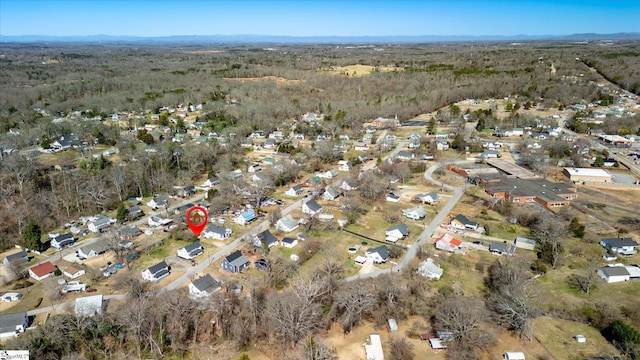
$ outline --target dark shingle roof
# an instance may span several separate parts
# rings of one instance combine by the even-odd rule
[[[218,281],[213,278],[210,274],[207,274],[193,281],[192,283],[197,289],[201,291],[214,290],[220,287],[222,283]]]
[[[167,268],[168,267],[165,261],[161,261],[161,262],[148,268],[148,269],[151,274],[155,274],[162,270]]]

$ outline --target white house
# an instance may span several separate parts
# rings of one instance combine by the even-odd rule
[[[167,207],[168,205],[168,200],[164,197],[160,196],[156,196],[151,199],[146,205],[153,209],[156,209],[162,207]]]
[[[337,197],[341,196],[340,195],[340,192],[336,189],[333,187],[327,187],[324,193],[323,194],[323,198],[326,200],[331,201],[335,201]]]
[[[0,300],[6,302],[11,302],[20,300],[23,296],[21,293],[15,292],[9,292],[0,296]],[[0,332],[1,334],[1,330]]]
[[[219,184],[219,179],[216,177],[212,177],[208,179],[201,185],[204,188],[210,188],[214,186]]]
[[[232,229],[221,226],[215,224],[211,224],[204,230],[203,235],[204,238],[209,238],[219,240],[224,240],[230,237],[232,233]]]
[[[317,175],[321,178],[326,178],[330,179],[338,176],[338,172],[337,169],[332,169]]]
[[[194,259],[196,257],[202,254],[204,249],[198,240],[194,242],[181,248],[177,250],[177,253],[178,257],[188,260]]]
[[[470,220],[463,215],[462,214],[458,214],[451,220],[450,225],[452,227],[456,229],[463,230],[477,230],[479,224]]]
[[[142,271],[142,275],[143,279],[150,281],[157,281],[162,279],[170,274],[169,268],[165,261],[161,261],[161,262],[146,269]]]
[[[155,227],[164,226],[169,224],[173,221],[170,219],[166,219],[159,216],[150,216],[147,221],[149,226]]]
[[[298,243],[298,239],[289,237],[286,237],[282,239],[282,246],[288,248],[294,248]]]
[[[95,295],[92,296],[77,298],[75,302],[74,312],[77,317],[90,317],[102,314],[103,308],[103,295]]]
[[[72,279],[74,279],[85,274],[85,270],[83,269],[79,269],[72,266],[67,266],[67,267],[63,269],[62,274]]]
[[[256,218],[255,210],[253,209],[249,209],[245,211],[244,211],[232,218],[232,221],[238,224],[243,226],[252,221]]]
[[[386,231],[385,233],[386,235],[386,241],[392,242],[395,243],[400,239],[404,237],[409,235],[409,230],[406,224],[400,224],[389,227]]]
[[[297,221],[290,215],[281,218],[277,221],[275,225],[276,229],[282,232],[289,232],[293,231],[299,226]]]
[[[388,193],[386,196],[386,201],[391,202],[392,202],[396,203],[400,201],[400,197],[396,195],[393,193]]]
[[[299,184],[292,187],[285,191],[285,195],[294,197],[297,196],[301,195],[303,193],[303,189],[302,185]]]
[[[402,214],[409,219],[418,220],[424,219],[426,216],[426,212],[422,206],[417,207],[408,209],[404,209],[402,210]]]
[[[303,202],[302,207],[302,213],[307,214],[311,216],[313,216],[321,212],[323,208],[321,205],[319,205],[315,199],[313,199],[306,202]]]
[[[436,248],[437,249],[450,252],[454,252],[462,248],[462,243],[460,240],[453,238],[450,234],[446,233],[436,239],[434,243]]]
[[[437,204],[440,200],[440,199],[438,195],[435,191],[425,194],[420,194],[415,197],[417,199],[424,203],[426,203],[432,205]]]
[[[358,187],[355,181],[351,179],[346,179],[342,181],[340,188],[345,191],[352,191],[358,189]]]
[[[112,223],[109,218],[98,218],[97,220],[90,222],[89,223],[87,227],[89,231],[94,232],[92,233],[97,233],[105,229],[111,225]]]
[[[369,360],[384,360],[384,356],[381,339],[378,334],[370,334],[370,344],[364,344],[365,349],[366,359]]]
[[[621,255],[632,255],[636,253],[636,248],[638,247],[638,243],[630,238],[605,238],[600,241],[600,245],[604,247],[607,250],[617,253]]]
[[[371,248],[366,250],[365,253],[366,258],[376,264],[379,264],[387,262],[389,258],[389,254],[388,249],[386,245],[382,245],[380,246],[375,248]]]
[[[75,242],[75,239],[73,235],[74,234],[68,233],[60,235],[59,235],[51,239],[50,243],[52,247],[59,251],[68,246],[73,246]]]
[[[427,278],[436,280],[440,279],[443,274],[443,269],[437,264],[436,264],[432,258],[427,258],[425,261],[421,262],[417,270],[417,273],[422,276]]]
[[[58,268],[54,264],[48,261],[35,266],[34,266],[29,269],[29,275],[36,280],[40,281],[52,275]]]
[[[92,244],[86,245],[79,248],[76,252],[77,256],[82,260],[94,257],[105,253],[109,249],[109,245],[105,243],[94,243]]]
[[[16,313],[4,314],[0,315],[0,339],[4,339],[14,337],[23,332],[27,329],[29,323],[28,318],[27,312]]]
[[[215,292],[220,290],[222,287],[222,282],[214,279],[209,273],[192,281],[188,286],[190,295],[195,298],[204,298],[208,297]]]
[[[341,171],[349,171],[353,168],[353,164],[350,162],[346,162],[342,164],[340,164],[338,169]]]

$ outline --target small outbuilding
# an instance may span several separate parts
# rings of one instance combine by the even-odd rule
[[[505,352],[503,355],[503,359],[506,360],[526,360],[523,352]]]

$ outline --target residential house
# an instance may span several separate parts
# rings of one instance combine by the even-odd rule
[[[462,249],[462,243],[460,240],[453,238],[450,234],[446,233],[435,240],[435,248],[441,250],[451,252],[455,252],[460,249]]]
[[[273,246],[277,246],[278,244],[278,240],[268,229],[260,233],[255,236],[254,237],[252,242],[255,247],[261,247],[265,245],[269,248]]]
[[[87,227],[90,232],[97,233],[103,231],[107,228],[112,225],[112,223],[111,219],[107,218],[98,218],[97,220],[90,222],[89,222]]]
[[[388,228],[385,232],[386,237],[386,241],[390,242],[395,243],[400,239],[404,237],[409,235],[409,229],[406,224],[397,224],[399,225],[394,225]]]
[[[236,273],[241,272],[242,270],[250,265],[250,260],[243,256],[240,250],[236,250],[235,252],[223,258],[222,263],[222,269],[229,272]]]
[[[28,253],[24,251],[20,251],[9,255],[4,258],[3,263],[5,266],[9,266],[21,264],[26,264],[29,260]]]
[[[288,248],[294,248],[298,243],[298,239],[289,237],[286,237],[282,239],[282,246]]]
[[[352,167],[353,169],[353,165],[352,163],[347,161],[339,165],[339,166],[338,170],[343,171],[351,171]]]
[[[147,221],[148,225],[154,227],[166,226],[167,225],[173,222],[173,220],[171,219],[166,218],[166,219],[159,216],[150,216]]]
[[[489,248],[489,251],[494,254],[501,255],[512,256],[516,253],[516,248],[515,244],[511,243],[506,243],[492,242]]]
[[[352,179],[346,179],[342,181],[340,188],[345,191],[352,191],[358,189],[358,187],[356,181]]]
[[[87,245],[83,246],[76,250],[77,257],[83,260],[96,256],[106,253],[107,250],[109,250],[109,245],[105,243],[94,243]]]
[[[34,266],[29,269],[29,275],[36,280],[40,281],[54,274],[54,272],[58,269],[54,264],[48,261],[35,266]]]
[[[636,253],[636,248],[638,247],[638,243],[630,238],[605,238],[600,241],[600,245],[604,247],[606,250],[614,252],[621,255],[632,255]]]
[[[303,186],[299,184],[293,186],[292,187],[285,191],[285,195],[294,197],[297,196],[301,195],[303,192]]]
[[[436,141],[436,149],[441,151],[445,151],[449,149],[449,144],[445,141]]]
[[[477,230],[479,224],[470,220],[463,215],[461,214],[457,214],[450,222],[450,226],[454,228],[454,229],[467,230]]]
[[[220,290],[222,287],[222,282],[215,279],[209,274],[206,274],[192,281],[188,286],[190,295],[195,298],[206,298],[210,296],[215,292]]]
[[[27,312],[21,312],[17,313],[13,313],[5,314],[0,315],[0,339],[5,339],[15,337],[19,334],[23,332],[27,329],[29,322]]]
[[[391,192],[386,195],[386,201],[391,202],[392,202],[396,203],[400,201],[400,197]]]
[[[167,207],[168,205],[168,199],[162,196],[156,196],[151,199],[146,205],[155,210],[156,209],[162,207]]]
[[[366,360],[384,360],[384,354],[382,346],[381,337],[377,334],[370,334],[370,344],[365,344],[364,346],[365,350]]]
[[[266,149],[272,149],[276,147],[276,140],[274,139],[267,139],[263,142],[262,142],[261,146]]]
[[[285,232],[287,233],[293,231],[299,226],[297,221],[290,215],[281,218],[276,222],[275,226],[278,231]]]
[[[116,236],[117,236],[119,240],[126,241],[130,240],[142,234],[142,230],[136,226],[129,226],[120,229],[116,231]]]
[[[331,201],[335,201],[338,196],[339,198],[340,194],[340,193],[336,188],[329,186],[329,188],[328,186],[323,194],[323,198],[326,200]]]
[[[415,199],[427,204],[433,205],[437,204],[440,200],[439,196],[438,196],[437,192],[434,191],[426,194],[420,194],[415,196]]]
[[[440,279],[443,274],[443,269],[437,264],[436,264],[432,258],[427,258],[425,261],[421,262],[417,270],[417,273],[422,276],[427,278],[436,280]]]
[[[74,311],[76,316],[80,318],[91,317],[102,314],[104,302],[103,294],[91,296],[78,298],[75,300],[75,304]]]
[[[488,149],[481,153],[480,152],[480,157],[487,159],[488,158],[498,158],[501,156],[499,152],[495,150],[492,150]]]
[[[232,221],[238,224],[243,226],[256,219],[255,209],[249,209],[242,212],[236,216],[232,218]]]
[[[259,164],[253,164],[247,167],[247,172],[250,173],[254,173],[262,170],[261,165]]]
[[[80,142],[77,136],[72,133],[69,133],[71,134],[61,136],[60,138],[52,143],[51,143],[50,147],[55,150],[59,151],[68,149],[72,147],[73,146],[77,146]]]
[[[325,178],[329,179],[334,178],[338,176],[338,172],[337,169],[332,169],[317,175],[321,178]]]
[[[407,151],[401,151],[397,154],[396,158],[403,161],[410,160],[415,158],[415,154],[411,152]]]
[[[394,119],[379,117],[372,122],[372,126],[379,129],[386,128],[395,128],[400,126],[400,121],[396,118],[392,118]]]
[[[139,206],[135,205],[132,206],[127,209],[126,221],[127,220],[131,221],[139,218],[140,217],[144,216],[144,212],[141,210]]]
[[[522,128],[513,128],[509,133],[508,137],[509,136],[517,136],[522,137],[524,134],[524,129]]]
[[[409,141],[408,148],[411,149],[417,149],[421,146],[421,142],[420,138],[410,138]]]
[[[83,269],[79,269],[75,267],[71,266],[68,266],[62,270],[62,274],[67,277],[71,279],[74,279],[85,274],[85,270]]]
[[[416,220],[420,220],[425,218],[426,216],[426,212],[422,206],[418,206],[420,207],[416,207],[407,209],[403,209],[402,212],[403,216],[404,216],[410,219]]]
[[[306,202],[303,202],[302,207],[302,213],[307,214],[311,216],[313,216],[321,212],[323,208],[321,205],[319,205],[315,199],[313,199]]]
[[[142,276],[144,280],[151,281],[158,281],[170,274],[170,270],[168,266],[165,261],[161,261],[161,262],[146,269],[142,272]]]
[[[202,254],[204,249],[198,240],[194,242],[181,248],[177,250],[177,253],[178,257],[188,260],[194,259],[196,257]]]
[[[382,245],[375,248],[366,249],[365,254],[366,258],[376,264],[386,263],[389,259],[389,254],[388,249],[386,245]]]
[[[219,184],[219,181],[218,177],[214,177],[216,176],[209,178],[201,185],[204,188],[210,188],[214,186]]]
[[[209,238],[219,240],[224,240],[229,238],[232,233],[232,229],[221,226],[214,224],[210,224],[204,231],[202,235],[205,238]]]
[[[365,154],[361,154],[357,156],[357,159],[362,163],[363,163],[369,160],[369,157]]]
[[[74,245],[75,241],[74,235],[70,233],[66,233],[66,234],[59,235],[53,238],[50,242],[51,246],[55,248],[58,251],[62,250],[65,247]]]
[[[361,141],[354,143],[354,150],[357,151],[369,151],[369,145],[366,143],[362,141]]]

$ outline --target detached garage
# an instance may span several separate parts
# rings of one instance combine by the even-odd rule
[[[630,274],[624,266],[608,266],[610,267],[605,267],[597,269],[597,275],[608,283],[622,282],[630,280]]]

